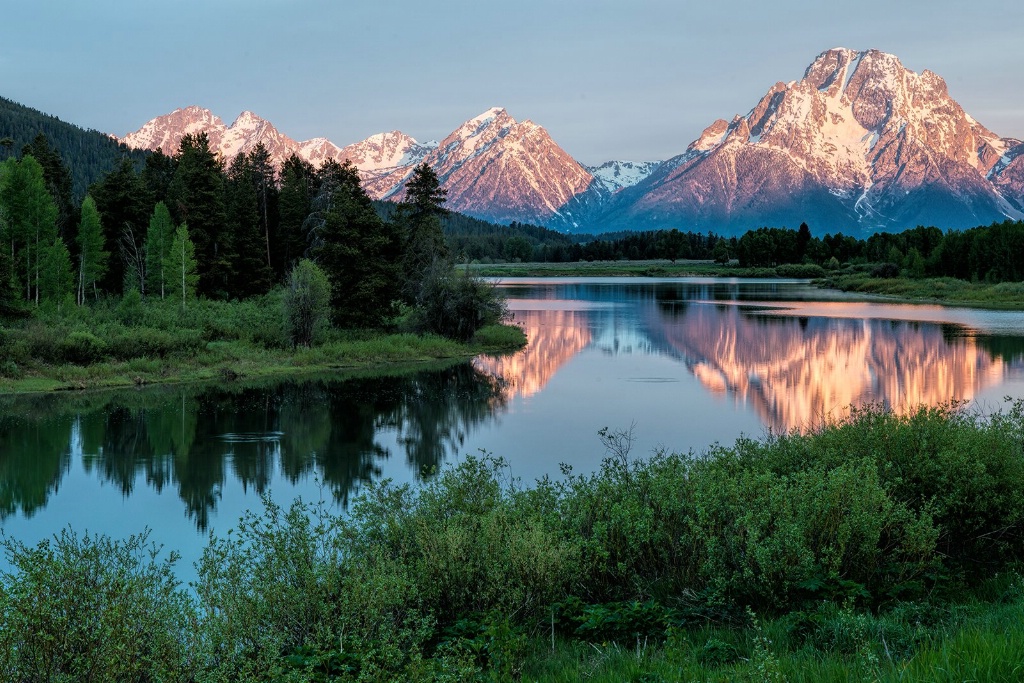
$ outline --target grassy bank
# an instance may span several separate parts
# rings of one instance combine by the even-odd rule
[[[927,278],[894,277],[890,278],[874,277],[868,272],[847,272],[822,279],[818,285],[848,292],[884,296],[907,302],[924,302],[997,309],[1024,310],[1024,282],[1007,282],[996,284],[970,282],[949,277]]]
[[[665,259],[638,261],[584,261],[569,263],[526,263],[470,264],[459,268],[468,268],[468,272],[483,277],[686,277],[808,278],[823,277],[827,272],[817,265],[785,265],[769,268],[740,267],[734,264],[724,265],[709,261],[694,261],[680,260],[673,262]]]
[[[128,297],[81,308],[73,307],[60,313],[50,310],[0,326],[0,393],[16,393],[261,377],[469,357],[482,352],[500,352],[520,348],[526,341],[521,329],[510,326],[483,327],[468,344],[429,334],[389,333],[378,331],[326,330],[311,348],[292,347],[287,341],[279,297],[269,295],[241,302],[197,301],[184,311],[172,303],[144,302]]]
[[[89,665],[118,680],[191,680],[537,680],[672,681],[1015,680],[1024,667],[1024,582],[1018,572],[1024,559],[1024,405],[987,419],[951,406],[925,409],[904,417],[871,408],[809,434],[782,435],[712,447],[702,454],[657,454],[643,461],[631,458],[628,433],[603,432],[608,457],[598,471],[522,486],[499,458],[469,457],[421,485],[374,484],[358,497],[346,515],[301,502],[247,514],[232,534],[209,541],[191,593],[174,584],[171,562],[152,559],[142,538],[120,543],[66,533],[33,549],[5,540],[14,568],[0,583],[0,671],[10,680],[41,678],[41,671],[66,673],[76,681]]]

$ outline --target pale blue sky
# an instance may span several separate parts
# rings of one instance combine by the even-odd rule
[[[513,117],[541,123],[570,154],[590,165],[610,159],[652,160],[679,154],[713,120],[747,112],[774,82],[798,79],[815,56],[829,47],[876,48],[896,54],[913,71],[930,69],[947,79],[951,93],[971,115],[1000,135],[1024,138],[1024,4],[1018,0],[965,0],[823,2],[687,2],[683,0],[519,0],[513,3],[478,0],[36,0],[5,4],[0,19],[0,95],[84,126],[123,136],[157,115],[191,104],[206,106],[230,124],[240,111],[251,109],[297,140],[324,135],[341,146],[385,130],[400,129],[420,140],[439,139],[465,120],[492,106],[505,106]]]

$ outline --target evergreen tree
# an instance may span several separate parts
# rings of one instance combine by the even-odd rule
[[[331,282],[331,306],[335,322],[340,326],[377,326],[394,313],[393,306],[399,295],[398,260],[400,243],[394,226],[381,220],[361,185],[358,173],[351,163],[329,167],[316,203],[323,208],[313,235],[314,244],[311,253]]]
[[[97,284],[106,272],[109,253],[104,249],[105,245],[101,218],[95,202],[91,196],[86,196],[81,209],[81,218],[77,238],[79,250],[79,264],[77,294],[77,304],[84,304],[86,296],[90,290],[97,296]]]
[[[176,230],[165,264],[165,271],[168,277],[167,286],[167,293],[170,298],[180,300],[184,309],[187,302],[195,298],[199,277],[197,273],[197,260],[195,256],[195,247],[189,236],[189,230],[187,224],[180,224]]]
[[[54,303],[59,313],[66,299],[71,299],[74,283],[73,268],[69,251],[63,239],[55,235],[52,241],[43,248],[42,252],[39,282],[40,301]]]
[[[313,199],[316,195],[319,185],[316,172],[311,164],[293,153],[282,165],[278,198],[278,237],[277,248],[271,251],[272,263],[276,276],[280,277],[292,267],[294,263],[305,256],[308,248],[307,220],[313,209]]]
[[[414,170],[406,188],[406,196],[396,212],[396,219],[404,234],[402,269],[405,280],[403,290],[407,301],[415,301],[419,295],[421,286],[428,272],[437,268],[451,267],[452,261],[443,233],[441,219],[449,213],[444,207],[447,191],[441,188],[437,175],[426,163],[421,163]]]
[[[0,189],[0,203],[5,210],[15,272],[23,276],[21,283],[27,301],[39,303],[39,281],[43,249],[52,243],[57,234],[57,210],[46,187],[42,168],[32,156],[25,156],[19,161],[4,162],[7,166]]]
[[[169,275],[166,270],[166,263],[175,235],[175,228],[168,208],[163,201],[157,203],[151,216],[147,232],[145,251],[147,283],[147,290],[151,296],[158,296],[162,299],[166,297]]]
[[[177,167],[169,189],[170,207],[175,222],[188,222],[190,237],[194,245],[198,277],[198,293],[220,298],[230,297],[235,260],[233,240],[226,223],[224,176],[222,165],[210,147],[207,134],[184,135],[176,161]]]
[[[22,156],[30,155],[38,161],[42,168],[46,186],[57,209],[56,223],[59,235],[68,241],[74,237],[71,233],[75,223],[75,209],[72,190],[72,177],[71,172],[58,151],[51,144],[44,132],[39,132],[32,142],[23,147]]]
[[[14,242],[6,207],[0,200],[0,318],[18,311],[19,306],[18,288],[16,283],[12,250]],[[5,186],[5,179],[14,163],[14,161],[0,163],[0,191]],[[2,201],[2,192],[0,192],[0,199]]]
[[[272,244],[277,240],[278,222],[278,190],[275,172],[269,152],[260,141],[248,155],[248,162],[252,175],[252,181],[256,192],[259,223],[263,235],[267,267],[272,267],[272,260],[271,256]]]
[[[232,295],[243,298],[267,292],[273,283],[273,274],[269,264],[269,252],[262,223],[261,196],[266,192],[260,187],[264,181],[247,154],[238,153],[228,174],[227,192],[228,200],[227,205],[229,221],[233,235],[235,259],[234,268],[236,278],[231,287]]]
[[[176,167],[174,158],[163,153],[162,148],[158,149],[146,157],[145,165],[141,173],[141,180],[147,192],[149,201],[155,204],[161,202],[167,202]]]
[[[92,186],[89,193],[94,199],[99,212],[103,217],[104,244],[112,251],[113,257],[109,259],[107,271],[98,284],[100,289],[112,293],[127,291],[126,283],[134,283],[135,287],[141,288],[144,283],[139,281],[140,267],[144,269],[144,263],[139,263],[138,255],[142,253],[145,227],[150,213],[146,189],[129,158],[123,158],[120,164],[100,182]]]

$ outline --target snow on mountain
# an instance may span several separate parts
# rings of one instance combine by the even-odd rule
[[[600,182],[609,193],[614,193],[626,187],[630,187],[640,182],[650,175],[662,162],[658,161],[644,162],[622,161],[609,161],[597,166],[587,166],[587,170]]]
[[[600,202],[601,189],[587,170],[554,142],[544,128],[528,120],[518,122],[502,108],[494,107],[464,122],[422,159],[436,171],[442,185],[448,192],[448,205],[451,209],[496,222],[520,221],[567,228],[578,227],[593,214]],[[404,194],[404,183],[411,171],[411,167],[400,167],[367,186],[379,198],[398,199]]]
[[[206,132],[213,147],[217,148],[227,127],[220,118],[207,109],[192,105],[153,119],[145,124],[137,131],[118,139],[131,148],[154,150],[159,148],[169,155],[175,154],[179,149],[181,140],[185,135]]]
[[[229,127],[208,110],[193,106],[151,120],[139,130],[124,137],[121,141],[133,147],[154,150],[160,146],[167,155],[176,153],[185,134],[207,133],[211,146],[228,165],[240,153],[248,153],[260,142],[269,151],[272,162],[278,167],[293,153],[317,167],[328,159],[340,162],[351,161],[366,178],[374,178],[399,166],[412,166],[424,157],[432,148],[398,131],[374,135],[367,139],[341,148],[322,136],[300,143],[281,133],[269,122],[250,111],[243,111]]]
[[[383,132],[341,148],[323,137],[297,143],[251,112],[244,112],[229,126],[206,109],[191,106],[154,119],[121,140],[131,146],[175,153],[186,133],[207,132],[211,145],[226,161],[262,142],[277,165],[294,152],[317,167],[328,159],[355,163],[368,193],[375,198],[400,199],[415,164],[428,162],[448,192],[448,207],[488,220],[532,222],[567,230],[599,230],[681,228],[737,233],[763,225],[794,226],[807,221],[815,232],[894,230],[921,225],[964,227],[1024,216],[1024,143],[997,135],[966,113],[950,95],[943,79],[928,70],[918,73],[906,69],[895,56],[875,50],[859,51],[837,48],[819,54],[799,80],[775,83],[747,114],[714,121],[681,153],[663,162],[610,162],[587,169],[555,143],[544,128],[528,120],[517,121],[498,106],[465,121],[441,141],[422,144],[400,131]]]
[[[974,120],[950,97],[944,80],[927,70],[919,74],[905,68],[894,55],[872,50],[859,52],[838,47],[818,55],[799,81],[775,84],[746,115],[714,122],[684,153],[664,163],[645,180],[617,194],[605,221],[607,228],[689,226],[739,232],[761,225],[796,225],[805,220],[821,230],[900,229],[920,224],[962,228],[1021,213],[985,177],[1003,160],[1014,141],[1002,139]]]

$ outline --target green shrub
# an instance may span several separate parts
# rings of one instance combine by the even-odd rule
[[[173,575],[174,555],[158,562],[157,549],[147,543],[147,534],[132,536],[121,542],[98,536],[78,536],[69,530],[32,548],[5,537],[1,542],[13,569],[3,573],[0,594],[0,672],[5,681],[149,681],[154,680],[187,681],[195,674],[197,662],[197,619],[190,600]]]
[[[265,499],[263,515],[246,512],[235,531],[226,537],[211,540],[198,566],[199,576],[197,591],[204,614],[204,627],[208,660],[214,669],[226,673],[270,673],[283,667],[282,654],[311,648],[319,652],[332,648],[341,634],[341,623],[336,612],[336,602],[341,594],[341,528],[320,507],[310,507],[297,500],[286,512],[270,501]]]
[[[779,277],[811,279],[824,277],[827,273],[826,269],[816,264],[808,264],[784,264],[776,267],[776,272]]]
[[[73,331],[61,343],[61,355],[63,359],[69,362],[81,365],[86,365],[100,360],[106,352],[106,343],[90,332],[84,331]]]
[[[283,306],[286,330],[292,345],[309,347],[318,339],[329,324],[330,312],[331,286],[326,275],[316,264],[307,259],[303,259],[291,270],[283,300]]]
[[[441,268],[435,268],[424,277],[413,316],[413,325],[417,330],[439,334],[446,337],[462,341],[471,339],[474,333],[482,327],[503,321],[508,315],[505,302],[493,284],[472,276],[457,273]]]

